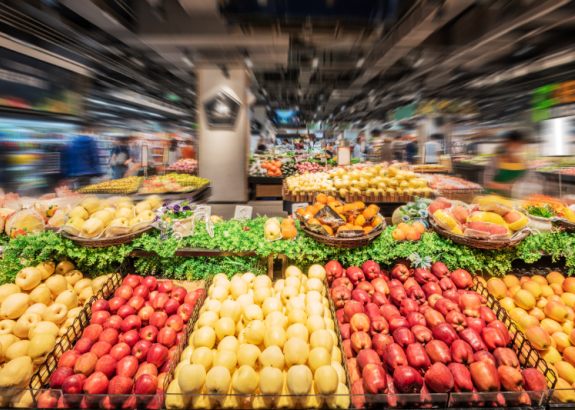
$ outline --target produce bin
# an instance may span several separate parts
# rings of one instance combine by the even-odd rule
[[[47,389],[15,389],[3,389],[0,392],[0,407],[4,408],[11,407],[46,409],[51,408],[56,408],[63,403],[61,390]]]
[[[495,392],[454,393],[450,393],[448,408],[486,407],[504,407],[508,409],[530,408],[531,409],[545,409],[549,399],[550,390],[544,390],[546,391],[512,392],[507,391]]]
[[[399,408],[406,409],[429,408],[446,408],[449,397],[447,393],[431,393],[427,394],[374,394],[352,395],[351,408],[357,409],[368,408],[378,409],[385,408]]]

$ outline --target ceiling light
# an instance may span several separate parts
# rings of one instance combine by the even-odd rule
[[[363,58],[360,58],[357,62],[356,67],[360,67],[364,64],[365,60],[365,58],[361,57]]]
[[[297,110],[299,110],[299,105],[296,105],[295,108]]]
[[[101,105],[110,105],[109,103],[102,101],[89,98],[86,99],[86,100],[92,103],[98,104]]]
[[[268,105],[266,105],[267,110],[271,110],[271,107]]]
[[[419,58],[413,65],[414,68],[418,67],[420,65],[424,62],[424,58]]]
[[[344,104],[342,107],[341,105],[340,111],[341,111],[345,110],[346,106]]]
[[[194,65],[188,58],[184,56],[183,58],[182,56],[182,61],[184,61],[188,66],[193,67]]]
[[[253,63],[248,55],[244,59],[245,62],[247,67],[251,68],[252,66],[253,68]]]
[[[314,118],[317,118],[317,114],[314,114]]]
[[[319,59],[316,57],[314,57],[312,61],[312,66],[313,68],[317,68],[319,64]]]
[[[317,109],[319,112],[321,110],[321,106],[318,106]]]
[[[267,96],[268,94],[266,89],[264,87],[262,90],[263,95]]]
[[[518,50],[514,53],[511,55],[514,57],[518,57],[523,55],[527,53],[535,48],[536,47],[532,45],[528,45]]]

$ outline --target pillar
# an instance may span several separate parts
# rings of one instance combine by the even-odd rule
[[[248,108],[246,101],[246,90],[248,86],[248,77],[244,68],[228,68],[227,76],[218,68],[202,68],[198,70],[199,100],[199,175],[210,180],[211,184],[211,191],[210,202],[244,202],[248,200],[248,193],[247,180],[249,161],[249,124],[247,112]],[[218,117],[218,110],[226,111],[231,108],[238,110],[233,123],[224,117]]]

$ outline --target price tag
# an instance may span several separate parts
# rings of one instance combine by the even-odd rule
[[[141,147],[141,166],[144,167],[148,167],[148,148],[147,143],[144,142]]]
[[[338,166],[341,166],[350,165],[351,155],[350,147],[339,147],[338,150]]]
[[[292,214],[295,215],[298,209],[302,208],[306,208],[308,205],[309,207],[309,203],[295,203],[297,204],[292,204]]]
[[[235,210],[234,219],[251,219],[253,210],[253,208],[249,206],[236,206]]]

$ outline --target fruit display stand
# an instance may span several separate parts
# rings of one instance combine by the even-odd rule
[[[268,177],[248,176],[249,194],[251,200],[258,198],[268,197],[269,198],[273,197],[282,198],[282,187],[284,183],[284,177]]]
[[[145,233],[149,233],[155,228],[151,226],[146,227],[146,228],[134,233],[130,233],[125,235],[121,235],[111,238],[99,238],[101,239],[84,238],[76,236],[71,235],[63,230],[61,233],[62,236],[70,240],[74,243],[80,246],[93,248],[114,246],[129,243],[135,239],[141,236]]]

